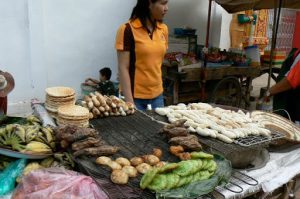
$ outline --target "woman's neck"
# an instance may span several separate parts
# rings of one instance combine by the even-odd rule
[[[146,23],[148,31],[153,32],[154,28],[153,25],[156,23],[154,19],[150,18],[151,19],[147,18]]]

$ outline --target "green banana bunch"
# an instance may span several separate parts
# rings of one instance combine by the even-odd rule
[[[5,135],[3,140],[0,141],[3,143],[4,147],[5,146],[12,149],[12,150],[21,151],[26,147],[20,143],[22,143],[22,141],[17,135],[13,134],[9,136],[7,135]]]
[[[26,146],[24,150],[26,152],[41,153],[52,153],[52,149],[47,145],[43,143],[35,141],[30,141],[32,142],[29,142]]]
[[[55,160],[53,157],[49,157],[41,161],[40,165],[46,168],[47,168],[51,167],[53,163]]]
[[[14,134],[16,134],[18,137],[19,135],[19,138],[23,141],[21,142],[26,142],[26,131],[24,127],[20,125],[17,125],[15,129]]]
[[[12,124],[8,124],[8,126],[7,124],[5,128],[6,130],[6,134],[9,138],[12,133],[15,127],[16,126]]]
[[[26,131],[26,143],[28,143],[36,138],[38,134],[40,127],[36,126],[31,126],[27,128]]]
[[[46,138],[48,143],[50,143],[54,141],[53,130],[51,128],[47,127],[43,127],[42,129],[41,127],[41,130],[44,134]]]
[[[41,123],[41,122],[36,116],[32,115],[31,115],[26,118],[26,119],[29,124],[38,125],[42,124]]]

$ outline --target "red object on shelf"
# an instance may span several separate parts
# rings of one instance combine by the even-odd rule
[[[296,22],[295,25],[295,29],[293,41],[293,47],[296,48],[300,48],[300,12],[297,12]]]

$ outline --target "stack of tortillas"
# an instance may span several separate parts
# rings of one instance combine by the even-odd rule
[[[57,117],[57,112],[59,107],[61,106],[70,105],[74,105],[75,103],[75,93],[74,89],[67,87],[52,87],[46,89],[46,98],[45,107],[51,116],[56,117]]]
[[[58,109],[57,125],[66,125],[71,124],[69,125],[74,125],[82,127],[88,127],[89,123],[89,110],[86,108],[80,106],[74,105],[68,105],[64,106],[60,106]]]

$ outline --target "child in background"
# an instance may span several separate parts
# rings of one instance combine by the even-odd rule
[[[90,78],[86,79],[84,84],[87,85],[94,87],[103,95],[115,95],[116,93],[116,91],[114,85],[112,81],[110,81],[111,75],[112,73],[110,68],[104,67],[106,68],[102,68],[99,72],[99,77],[100,81],[96,80],[97,79]]]

